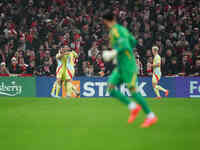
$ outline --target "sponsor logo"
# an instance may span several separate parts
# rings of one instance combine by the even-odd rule
[[[109,96],[109,94],[107,90],[106,91],[107,87],[107,82],[92,82],[88,81],[83,84],[83,91],[82,95],[85,97],[101,96],[99,97],[107,96],[105,97]],[[144,86],[148,83],[144,82],[141,82],[137,87],[137,91],[141,93],[142,96],[147,96],[146,92],[144,90]],[[120,86],[119,89],[124,95],[131,96],[131,95],[128,89],[125,84],[124,84]]]
[[[17,85],[15,81],[11,81],[11,83],[9,84],[4,82],[0,82],[0,95],[3,96],[16,96],[21,94],[22,92],[22,86],[21,85]]]
[[[65,98],[66,96],[71,97],[80,97],[80,80],[73,80],[72,83],[72,88],[71,86],[72,90],[72,91],[71,95],[67,95],[67,88],[66,90],[63,82],[62,86],[62,97]]]
[[[190,81],[189,85],[190,83],[189,94],[190,94],[189,97],[200,97],[200,83],[197,81]]]

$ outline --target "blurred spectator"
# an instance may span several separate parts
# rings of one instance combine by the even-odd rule
[[[140,60],[139,54],[136,52],[135,53],[136,62],[139,72],[138,70],[138,75],[141,76],[145,75],[144,74],[143,70],[143,66]]]
[[[152,76],[153,68],[152,67],[153,61],[153,57],[151,56],[152,57],[148,57],[147,62],[146,73],[148,76]]]
[[[9,74],[9,72],[7,68],[6,69],[6,65],[5,62],[1,62],[0,70],[0,74]]]
[[[19,65],[18,64],[17,60],[14,56],[11,60],[11,63],[9,67],[9,72],[13,74],[18,74],[22,73],[22,72]]]
[[[192,67],[190,75],[193,76],[200,76],[200,59],[198,59],[195,61],[195,65]]]
[[[27,73],[30,74],[36,74],[36,70],[35,61],[33,59],[29,64],[29,66],[27,68]]]
[[[179,67],[178,64],[177,59],[178,58],[174,57],[170,60],[169,66],[167,72],[168,72],[167,75],[173,76],[178,75],[179,71]]]
[[[95,76],[94,70],[94,66],[92,65],[91,64],[88,68],[88,73],[87,71],[86,76],[90,76],[89,77]]]
[[[150,48],[154,45],[159,46],[161,56],[163,57],[163,63],[162,67],[164,72],[169,69],[166,74],[172,73],[176,70],[170,69],[170,66],[179,65],[178,74],[183,75],[187,75],[191,70],[187,68],[188,64],[194,68],[196,63],[195,61],[200,54],[200,10],[199,12],[200,1],[190,0],[183,0],[179,1],[171,0],[154,1],[150,0],[145,0],[133,1],[129,0],[123,1],[119,0],[111,1],[104,0],[98,1],[72,0],[55,0],[51,1],[47,0],[32,0],[26,1],[22,0],[12,1],[1,1],[0,10],[0,62],[5,62],[8,66],[10,72],[19,73],[31,72],[35,75],[55,75],[55,56],[59,48],[64,45],[68,45],[80,55],[77,67],[76,75],[80,76],[85,74],[86,69],[82,67],[83,62],[89,61],[93,68],[94,75],[98,76],[109,75],[113,67],[112,63],[106,63],[102,68],[104,62],[97,61],[97,57],[108,43],[108,32],[103,25],[101,21],[101,17],[104,10],[112,8],[118,21],[132,32],[138,41],[136,49],[139,55],[141,64],[139,68],[143,68],[144,75],[151,75],[151,73],[147,73],[149,60],[152,56]],[[186,51],[194,52],[186,58],[181,58]],[[16,59],[17,63],[11,60],[14,56]],[[18,60],[20,64],[20,67],[17,66]],[[43,64],[48,61],[48,66]],[[176,60],[171,61],[174,56]],[[24,51],[18,53],[17,51]]]
[[[88,50],[88,57],[90,58],[94,61],[95,60],[97,55],[98,55],[99,51],[97,47],[97,43],[95,42],[93,42],[91,49]]]
[[[191,65],[188,61],[188,56],[187,55],[183,55],[182,59],[180,63],[180,70],[178,71],[180,71],[179,75],[184,76],[189,75],[189,73],[191,70]]]
[[[167,62],[166,63],[166,58],[165,57],[161,57],[161,68],[162,76],[164,76],[168,74],[168,68],[166,64]]]

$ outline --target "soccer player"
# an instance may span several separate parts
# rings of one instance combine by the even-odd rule
[[[108,91],[110,95],[118,99],[123,103],[127,105],[130,110],[130,116],[128,122],[128,123],[132,123],[135,119],[142,107],[142,108],[147,116],[147,117],[140,127],[144,127],[142,128],[148,127],[156,123],[157,122],[157,118],[153,112],[150,109],[147,104],[145,100],[141,95],[140,93],[137,93],[137,85],[136,87],[138,69],[137,69],[136,65],[136,61],[133,52],[133,48],[135,48],[137,43],[136,39],[135,39],[127,29],[120,25],[116,22],[114,14],[112,12],[108,12],[103,15],[103,20],[104,24],[108,27],[110,31],[109,34],[109,40],[110,46],[114,49],[110,51],[105,51],[103,52],[103,56],[104,60],[111,60],[115,58],[117,58],[117,66],[116,66],[108,80]],[[125,83],[129,89],[131,96],[138,104],[137,105],[134,101],[130,101],[128,97],[124,95],[118,90],[114,87],[118,86],[124,83]]]
[[[57,98],[61,98],[57,95],[59,95],[61,84],[61,80],[63,73],[62,67],[63,67],[61,60],[61,58],[65,55],[63,49],[61,48],[56,56],[57,65],[56,74],[56,80],[53,85],[52,91],[51,92],[51,96]]]
[[[157,46],[153,46],[152,48],[152,52],[154,56],[152,67],[153,69],[152,81],[152,85],[154,89],[155,93],[157,97],[155,98],[160,99],[161,97],[159,91],[160,90],[164,92],[165,92],[165,96],[168,96],[168,90],[165,89],[159,85],[158,84],[159,81],[161,77],[161,58],[158,53],[159,48]]]
[[[78,57],[78,55],[75,51],[68,49],[68,54],[66,66],[66,87],[67,97],[71,97],[73,93],[74,94],[78,97],[80,94],[80,92],[78,92],[76,87],[72,84],[72,80],[74,76],[75,72],[75,62]]]

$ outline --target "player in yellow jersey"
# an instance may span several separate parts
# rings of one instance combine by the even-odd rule
[[[68,55],[66,65],[66,91],[67,91],[66,93],[67,97],[71,97],[73,93],[74,94],[77,96],[81,95],[80,94],[80,92],[78,92],[76,87],[72,84],[72,80],[75,74],[75,62],[78,57],[78,55],[75,51],[71,50],[68,49]]]
[[[156,94],[157,98],[158,99],[162,98],[161,97],[159,92],[160,90],[164,92],[165,92],[165,96],[168,96],[168,90],[165,89],[159,85],[158,84],[159,81],[161,77],[161,58],[158,53],[159,48],[157,46],[153,46],[152,48],[152,52],[154,56],[152,67],[153,69],[152,81],[152,85]]]
[[[63,56],[67,54],[68,53],[64,53],[66,52],[61,48],[57,54],[56,57],[57,64],[56,75],[56,80],[53,85],[52,91],[51,92],[51,96],[57,98],[61,98],[57,95],[59,95],[61,84],[64,71],[63,66],[61,59]]]

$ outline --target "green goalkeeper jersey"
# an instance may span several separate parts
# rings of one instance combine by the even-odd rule
[[[110,46],[117,51],[117,68],[122,77],[125,78],[128,76],[132,75],[133,73],[137,73],[138,69],[137,69],[135,57],[133,53],[133,48],[135,48],[137,43],[136,39],[135,39],[127,29],[122,26],[118,24],[115,24],[111,29],[109,33]]]

